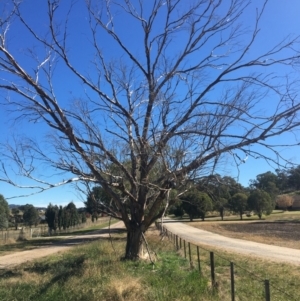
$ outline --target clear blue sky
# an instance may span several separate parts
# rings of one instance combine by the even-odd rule
[[[262,32],[256,45],[257,51],[279,40],[289,34],[300,34],[300,20],[299,16],[300,8],[300,0],[294,0],[284,1],[280,0],[270,0],[262,21],[260,25]],[[69,47],[71,50],[76,49],[72,54],[72,59],[77,63],[79,68],[83,68],[84,61],[81,58],[90,56],[89,47],[87,47],[85,29],[83,21],[86,17],[83,7],[84,0],[79,0],[74,7],[74,12],[69,27],[74,34],[69,37],[70,42]],[[71,201],[75,202],[77,206],[83,206],[79,195],[71,185],[50,190],[43,193],[25,198],[10,199],[8,203],[22,204],[29,203],[38,206],[46,206],[50,203],[64,205]],[[14,114],[10,115],[0,106],[0,129],[1,131],[0,142],[4,142],[17,131],[20,136],[22,133],[31,132],[38,139],[44,139],[45,129],[41,126],[23,123],[17,124],[12,127],[10,121]],[[65,69],[59,69],[61,75],[55,79],[55,83],[59,97],[69,101],[74,94],[78,97],[84,97],[79,81],[74,82]],[[249,158],[245,164],[240,165],[239,180],[242,185],[247,186],[250,179],[254,179],[256,175],[273,169],[264,160],[257,160]],[[22,12],[25,18],[30,21],[33,26],[43,26],[45,17],[42,12],[46,1],[31,1],[25,0]],[[25,58],[23,45],[26,45],[30,37],[25,35],[19,36],[17,31],[22,30],[18,26],[12,27],[9,41],[15,48],[16,55]],[[4,183],[0,183],[0,193],[7,198],[28,193],[28,191],[24,191]],[[300,163],[300,147],[289,149],[283,149],[282,154],[296,163]],[[238,172],[229,161],[221,168],[224,174],[236,177]],[[277,139],[281,142],[288,140],[296,141],[297,137],[288,134]],[[134,29],[124,25],[124,33],[130,32],[130,37],[134,44]],[[246,24],[251,24],[251,15],[245,13],[242,20]],[[117,54],[114,47],[109,44],[104,46],[110,50],[111,55]],[[261,0],[254,0],[252,7],[253,9]],[[43,166],[43,172],[47,175],[47,168]],[[26,180],[18,179],[24,184],[26,184]],[[53,177],[53,182],[60,177]],[[70,1],[62,1],[62,5]]]

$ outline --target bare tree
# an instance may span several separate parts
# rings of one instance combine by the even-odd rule
[[[66,2],[49,0],[40,13],[44,22],[38,27],[22,12],[29,2],[7,1],[1,21],[0,60],[1,75],[0,88],[14,119],[21,122],[30,122],[41,128],[46,125],[49,131],[45,141],[30,138],[16,139],[2,151],[2,181],[21,187],[12,177],[7,162],[14,162],[17,173],[31,180],[34,193],[69,183],[83,183],[88,186],[99,185],[110,195],[113,205],[106,210],[110,215],[123,220],[128,232],[125,257],[132,260],[139,257],[143,234],[156,219],[162,216],[167,202],[166,197],[171,189],[180,192],[189,179],[213,174],[224,161],[232,160],[238,168],[248,157],[263,158],[272,163],[283,162],[277,149],[280,145],[271,144],[270,139],[287,132],[296,131],[300,123],[298,116],[300,105],[297,96],[298,83],[293,71],[299,60],[298,37],[289,36],[276,44],[258,48],[256,42],[260,35],[260,22],[268,1],[259,1],[260,8],[252,8],[250,1],[240,0],[223,1],[219,0],[155,0],[151,1],[133,0],[76,1],[66,8]],[[65,173],[57,183],[52,183],[45,177],[39,176],[38,168],[42,164]],[[61,81],[72,82],[76,89],[82,88],[82,92],[70,95],[70,102],[66,102],[66,94],[61,92]],[[14,39],[25,33],[30,38],[22,40],[22,53],[9,45],[11,31]],[[251,26],[242,22],[242,13],[248,10],[253,19]],[[81,10],[82,20],[72,14],[85,3],[86,11]],[[81,32],[72,32],[74,22],[81,24]],[[258,144],[268,152],[258,151],[253,146]],[[78,57],[79,48],[84,52],[84,56]],[[74,44],[74,35],[79,36]],[[275,156],[269,155],[270,149]]]

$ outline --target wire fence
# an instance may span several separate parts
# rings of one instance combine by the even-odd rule
[[[156,226],[166,238],[172,241],[176,250],[189,261],[191,268],[198,268],[200,275],[210,280],[212,289],[218,296],[221,300],[239,301],[244,300],[267,301],[298,301],[300,296],[296,297],[286,292],[284,288],[281,288],[276,285],[272,285],[271,281],[260,276],[252,272],[248,269],[234,262],[229,260],[216,252],[207,249],[202,246],[196,245],[181,238],[164,227],[162,228],[160,222],[155,222]]]
[[[65,229],[58,229],[54,232],[52,230],[51,234],[47,225],[41,225],[37,227],[21,227],[16,230],[12,229],[2,230],[0,233],[0,244],[10,243],[13,241],[28,239],[44,236],[54,236],[63,234],[67,234],[75,231],[76,230],[84,229],[93,226],[91,225],[96,225],[108,222],[110,217],[103,217],[95,221],[88,220],[84,223],[78,224]]]

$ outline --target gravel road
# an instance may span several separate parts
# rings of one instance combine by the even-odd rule
[[[216,247],[241,254],[254,256],[269,260],[285,262],[293,264],[300,265],[300,250],[263,244],[239,239],[235,239],[226,237],[203,230],[192,227],[176,221],[166,220],[163,225],[170,231],[184,239],[196,245],[204,245]],[[90,241],[109,236],[107,228],[95,231],[90,234],[86,235],[62,237],[64,239],[50,246],[44,247],[40,247],[36,249],[9,254],[0,257],[0,269],[5,269],[13,267],[23,263],[29,261],[51,255],[60,252],[66,251],[75,245],[84,243]],[[112,232],[124,227],[122,222],[119,222],[111,226]]]
[[[68,250],[76,245],[84,243],[90,241],[96,240],[102,237],[108,237],[109,235],[108,227],[100,230],[93,231],[89,234],[72,236],[60,236],[58,240],[51,245],[43,246],[36,248],[36,249],[17,252],[6,255],[0,257],[0,269],[8,269],[16,266],[20,264],[47,256],[60,252]],[[110,228],[110,232],[113,233],[122,229],[124,226],[123,222],[117,222],[119,223],[112,224]],[[45,243],[47,243],[47,238],[45,238]]]
[[[276,246],[253,242],[245,240],[225,237],[218,234],[195,228],[182,223],[176,221],[166,220],[164,223],[164,225],[168,230],[189,242],[190,242],[196,245],[204,245],[216,247],[224,249],[228,251],[239,253],[241,254],[254,256],[274,261],[277,261],[300,265],[300,250],[289,248]]]

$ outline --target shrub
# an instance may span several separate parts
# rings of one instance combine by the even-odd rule
[[[293,197],[292,197],[288,195],[282,195],[277,197],[276,203],[279,209],[280,208],[286,210],[293,205],[294,201]]]

